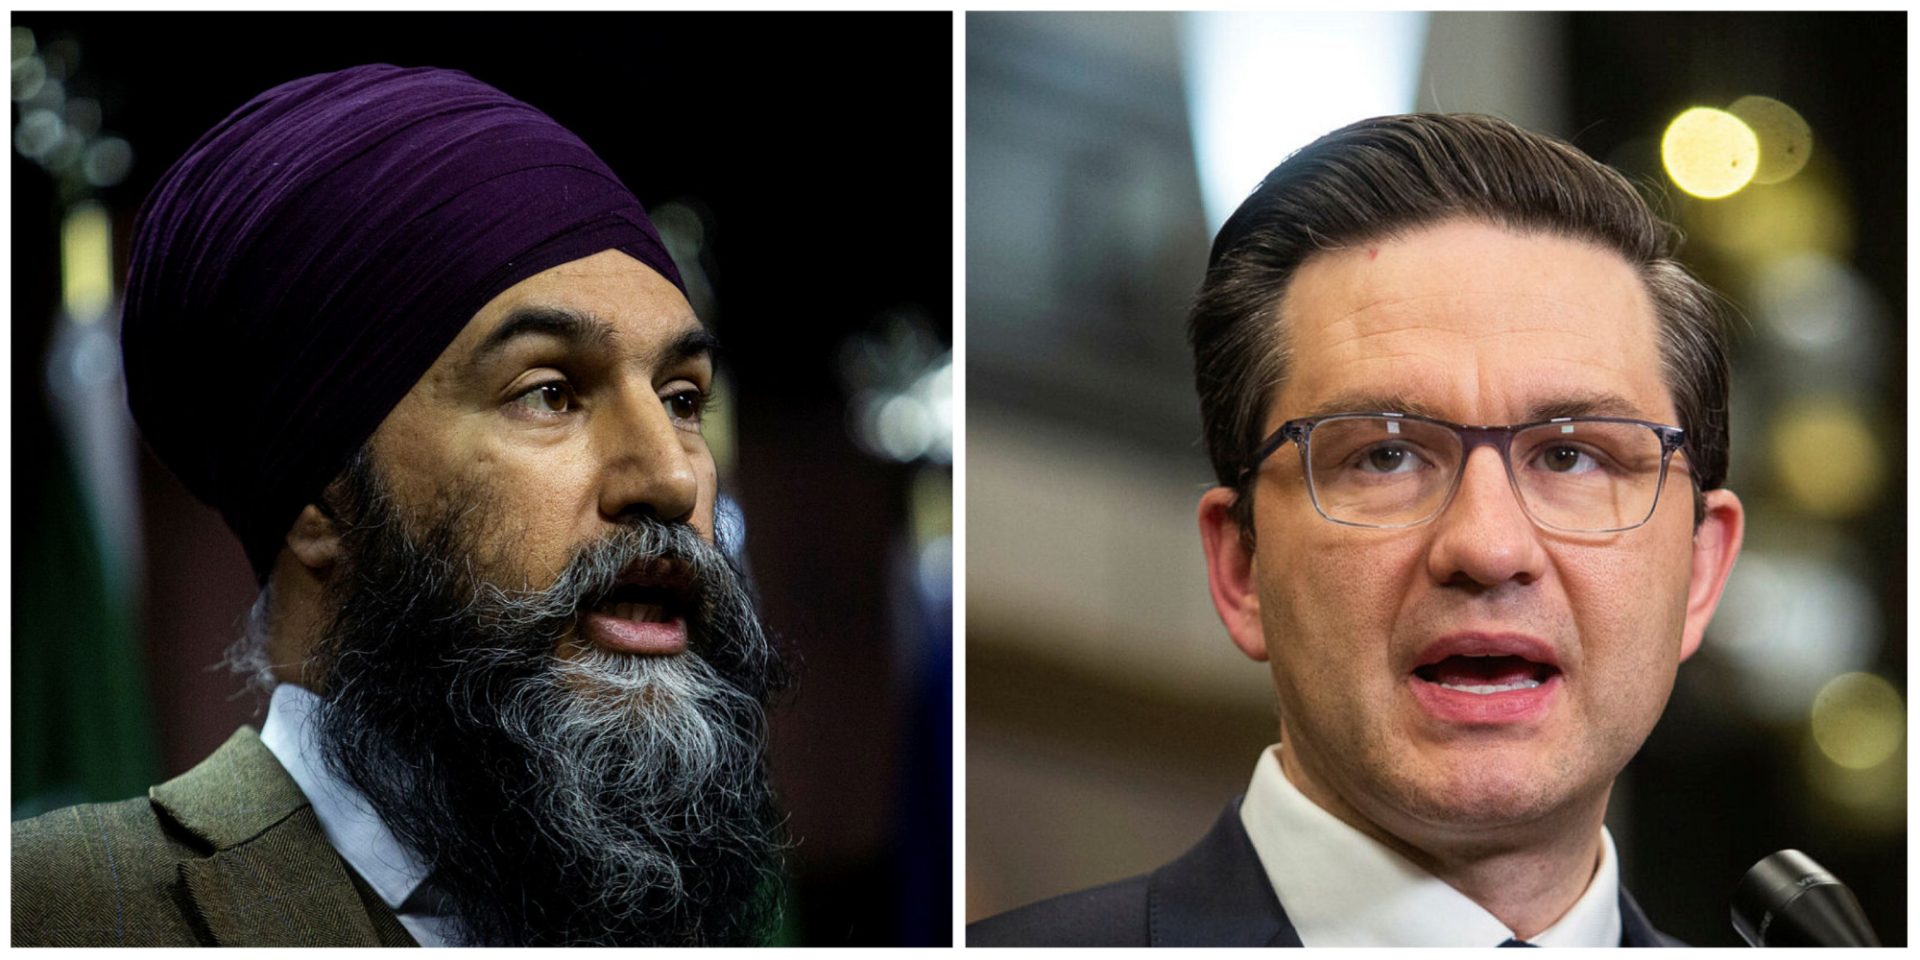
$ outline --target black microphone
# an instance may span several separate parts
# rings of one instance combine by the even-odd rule
[[[1852,892],[1812,858],[1797,850],[1786,849],[1767,856],[1750,869],[1736,888],[1731,907],[1732,924],[1741,937],[1754,947],[1877,947],[1881,946]]]

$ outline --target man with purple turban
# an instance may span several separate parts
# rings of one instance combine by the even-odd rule
[[[14,945],[734,944],[764,941],[776,916],[782,840],[766,774],[764,706],[786,676],[737,572],[715,543],[716,468],[701,431],[716,343],[690,308],[680,276],[639,202],[585,144],[539,111],[457,71],[373,65],[295,80],[257,96],[200,139],[166,174],[139,214],[127,285],[123,342],[130,407],[151,450],[240,537],[262,588],[234,660],[272,693],[263,729],[243,728],[200,766],[134,800],[64,809],[13,826]]]

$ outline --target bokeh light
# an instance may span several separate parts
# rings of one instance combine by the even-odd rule
[[[1880,649],[1881,612],[1876,597],[1858,578],[1821,556],[1802,553],[1769,553],[1750,544],[1737,563],[1712,625],[1708,649],[1725,658],[1734,669],[1745,705],[1752,715],[1785,725],[1803,718],[1803,709],[1816,695],[1824,678],[1868,666]],[[1840,544],[1834,551],[1843,553],[1850,548]]]
[[[1843,824],[1847,835],[1865,842],[1879,842],[1872,834],[1899,835],[1906,822],[1907,757],[1904,751],[1898,750],[1885,762],[1863,769],[1855,769],[1835,764],[1818,745],[1810,732],[1805,732],[1798,751],[1800,772],[1808,789],[1807,796],[1815,816],[1832,823]]]
[[[30,55],[14,59],[11,66],[11,98],[20,103],[37,97],[47,79],[44,61],[36,56]]]
[[[1704,199],[1719,199],[1736,193],[1752,180],[1759,164],[1760,146],[1753,130],[1733,114],[1712,108],[1696,107],[1683,112],[1670,123],[1662,139],[1662,160],[1669,177],[1685,192]]]
[[[903,462],[912,461],[926,452],[933,441],[934,424],[931,412],[910,395],[896,394],[879,399],[868,407],[869,416],[865,422],[869,437],[876,447],[891,458]]]
[[[95,141],[88,145],[81,161],[83,174],[90,185],[97,187],[110,187],[123,181],[132,168],[133,154],[130,144],[124,139],[116,136],[108,136]]]
[[[16,98],[24,108],[37,108],[60,112],[64,112],[67,100],[64,82],[43,72],[40,81],[32,92]]]
[[[1870,284],[1847,264],[1819,251],[1808,251],[1769,260],[1755,278],[1753,308],[1760,327],[1778,343],[1797,353],[1818,356],[1840,352],[1860,339],[1875,326],[1881,312]]]
[[[938,347],[923,311],[913,307],[884,318],[875,331],[847,338],[840,346],[840,377],[852,395],[847,408],[849,431],[855,442],[870,454],[905,464],[923,459],[941,465],[952,461],[954,420],[951,351]]]
[[[1834,763],[1849,769],[1863,770],[1885,763],[1901,747],[1905,726],[1904,706],[1900,695],[1890,682],[1875,674],[1855,672],[1843,674],[1829,681],[1814,699],[1811,714],[1811,729],[1816,742],[1823,754]]]
[[[1759,184],[1780,183],[1792,177],[1805,167],[1812,153],[1813,139],[1810,126],[1792,107],[1776,99],[1758,95],[1741,97],[1728,107],[1728,112],[1741,120],[1754,132],[1759,144],[1759,162],[1752,181]]]
[[[98,203],[88,202],[77,205],[67,216],[61,227],[62,306],[75,323],[88,324],[94,322],[108,312],[113,294],[111,223],[108,211]]]
[[[30,159],[41,160],[59,143],[65,132],[64,121],[53,110],[40,109],[27,112],[14,130],[14,145],[19,152]]]
[[[1850,256],[1854,242],[1852,216],[1841,191],[1826,177],[1817,176],[1819,164],[1788,182],[1757,190],[1746,190],[1720,203],[1696,205],[1687,215],[1695,233],[1737,260],[1756,266],[1768,258],[1812,250],[1843,258]]]
[[[953,587],[953,549],[952,472],[944,466],[922,465],[915,473],[910,490],[910,521],[917,552],[915,565],[919,588],[923,598],[936,603],[951,603]]]
[[[1886,474],[1880,440],[1857,405],[1841,398],[1816,396],[1791,400],[1776,415],[1769,444],[1775,474],[1783,490],[1804,510],[1821,518],[1853,517],[1872,504],[1881,492]]]
[[[46,44],[41,52],[47,64],[49,76],[57,80],[63,81],[73,77],[81,61],[81,51],[78,41],[72,37],[62,36]]]

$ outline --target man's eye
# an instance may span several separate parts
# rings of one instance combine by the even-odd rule
[[[556,415],[572,411],[577,403],[571,388],[565,382],[551,381],[530,388],[511,401],[511,405],[538,415]]]
[[[1600,468],[1600,461],[1594,455],[1578,447],[1562,445],[1545,447],[1538,458],[1540,465],[1549,472],[1564,474],[1584,474]]]
[[[672,419],[698,424],[707,405],[708,398],[706,394],[697,390],[686,390],[665,397],[663,401]]]
[[[1395,444],[1380,444],[1363,451],[1358,459],[1357,466],[1362,472],[1382,475],[1406,473],[1417,469],[1421,461],[1417,454],[1407,446]]]

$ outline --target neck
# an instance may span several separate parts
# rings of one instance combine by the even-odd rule
[[[1521,825],[1501,824],[1490,827],[1439,826],[1411,821],[1392,831],[1348,802],[1313,774],[1284,740],[1280,755],[1283,772],[1299,791],[1323,809],[1376,840],[1467,896],[1523,939],[1534,937],[1556,923],[1586,891],[1598,868],[1602,851],[1601,831],[1607,797],[1578,809]]]

